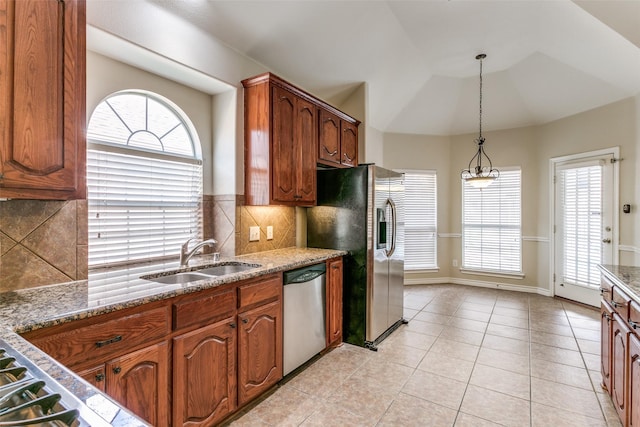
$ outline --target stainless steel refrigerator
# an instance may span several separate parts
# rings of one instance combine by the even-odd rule
[[[348,252],[344,259],[343,302],[343,341],[376,350],[378,343],[403,322],[404,242],[404,192],[403,175],[374,165],[363,165],[355,168],[335,169],[322,169],[317,172],[317,193],[318,206],[307,209],[307,247],[342,249]]]

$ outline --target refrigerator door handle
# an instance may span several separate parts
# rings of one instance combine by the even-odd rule
[[[396,246],[397,223],[396,208],[396,204],[391,199],[387,199],[386,204],[391,207],[392,221],[392,226],[391,245],[390,249],[386,250],[387,257],[389,257],[395,252]]]

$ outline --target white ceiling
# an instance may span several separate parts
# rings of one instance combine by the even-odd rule
[[[595,0],[574,2],[567,0],[531,0],[329,1],[324,0],[284,1],[148,0],[199,27],[229,46],[317,96],[337,104],[343,101],[363,82],[367,83],[367,119],[369,125],[386,132],[444,135],[476,132],[478,125],[478,53],[488,54],[484,64],[483,129],[491,130],[541,124],[614,102],[640,93],[640,0]]]

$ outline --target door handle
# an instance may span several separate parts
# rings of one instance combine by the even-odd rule
[[[602,242],[605,243],[609,244],[611,243],[611,239],[607,238],[605,239],[603,239]]]
[[[388,258],[395,252],[396,244],[397,219],[396,212],[396,206],[392,199],[387,199],[386,204],[391,207],[392,221],[392,225],[391,248],[385,251]]]

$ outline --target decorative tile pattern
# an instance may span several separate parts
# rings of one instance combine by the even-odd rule
[[[87,278],[87,200],[64,201],[8,200],[0,202],[0,289],[5,290],[23,289]]]

